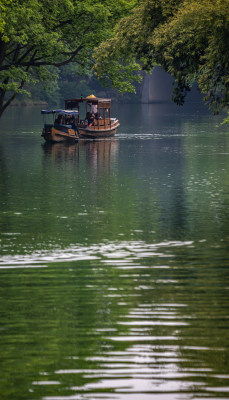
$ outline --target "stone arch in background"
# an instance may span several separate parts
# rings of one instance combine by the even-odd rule
[[[168,73],[164,71],[159,67],[154,67],[151,74],[145,74],[143,80],[141,91],[141,103],[153,103],[168,102],[172,102],[171,97],[173,86],[173,79]],[[201,101],[201,95],[197,90],[195,86],[187,96],[187,100],[194,102]]]

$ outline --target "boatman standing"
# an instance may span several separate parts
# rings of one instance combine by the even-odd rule
[[[91,109],[91,114],[95,114],[96,116],[98,109],[98,108],[97,104],[93,103],[90,103]]]

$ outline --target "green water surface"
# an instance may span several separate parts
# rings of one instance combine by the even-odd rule
[[[46,145],[40,135],[43,123],[39,108],[11,108],[1,120],[0,131],[0,381],[0,400],[155,400],[222,399],[229,398],[229,135],[228,127],[218,125],[223,118],[210,115],[200,104],[190,104],[181,109],[169,104],[151,105],[117,105],[113,107],[113,115],[119,118],[121,124],[116,139],[95,142],[81,142],[71,145],[58,144]]]

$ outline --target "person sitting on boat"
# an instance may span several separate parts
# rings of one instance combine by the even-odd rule
[[[75,127],[77,127],[75,118],[72,118],[72,123],[71,121],[72,129],[76,130],[77,128]]]
[[[95,119],[97,120],[101,120],[102,118],[97,112],[95,115]]]
[[[91,113],[89,112],[87,112],[86,115],[85,120],[89,121],[90,117],[91,117]]]
[[[70,115],[66,117],[65,122],[67,125],[71,125],[73,121],[73,117],[74,116]]]
[[[90,113],[91,112],[87,112],[86,117],[87,123],[88,121],[88,126],[92,126],[93,122],[94,124],[95,115]]]
[[[60,125],[61,123],[61,118],[62,118],[60,114],[59,114],[55,120],[54,123],[56,125]]]
[[[66,125],[66,117],[64,116],[62,116],[62,125]]]
[[[93,112],[90,116],[90,118],[88,120],[88,125],[90,128],[93,124],[94,125],[95,114],[94,116]]]

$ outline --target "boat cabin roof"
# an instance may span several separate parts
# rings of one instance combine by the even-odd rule
[[[88,104],[90,103],[93,104],[97,104],[99,108],[105,108],[109,109],[111,106],[111,99],[100,98],[96,97],[87,97],[85,98],[66,99],[65,102],[65,108],[68,109],[73,109],[80,106],[79,105],[79,104],[85,102]]]
[[[67,110],[59,109],[56,109],[52,110],[42,110],[41,113],[44,114],[55,114],[55,113],[63,115],[73,115],[77,114],[77,115],[79,114],[78,110]]]

